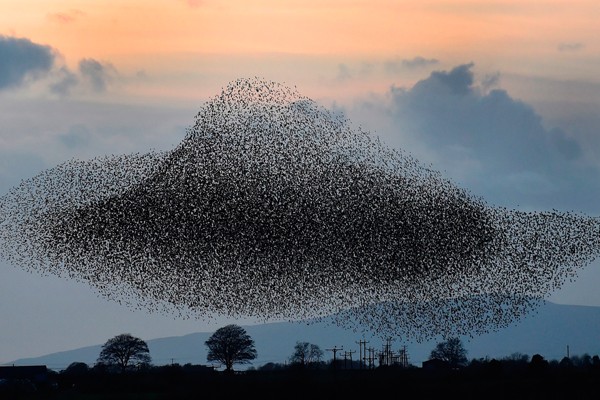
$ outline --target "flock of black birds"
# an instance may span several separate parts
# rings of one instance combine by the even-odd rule
[[[548,295],[595,258],[600,250],[600,219],[568,212],[525,212],[490,206],[402,151],[386,147],[379,139],[285,85],[256,78],[235,80],[204,104],[182,142],[171,150],[68,161],[23,181],[0,199],[0,255],[20,267],[43,274],[53,274],[86,282],[105,297],[154,311],[177,312],[184,317],[254,317],[264,320],[321,320],[335,314],[335,323],[381,335],[423,340],[439,335],[476,335],[506,326],[533,310]]]

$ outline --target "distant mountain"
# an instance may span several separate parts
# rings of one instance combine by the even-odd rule
[[[516,353],[529,355],[540,354],[549,360],[561,360],[567,353],[567,345],[571,356],[587,354],[593,355],[600,354],[600,307],[561,305],[547,302],[533,313],[508,328],[474,338],[462,338],[469,358],[501,358]],[[245,330],[255,341],[258,357],[250,365],[235,365],[236,369],[241,370],[250,367],[258,367],[270,362],[285,363],[291,355],[297,340],[319,345],[325,354],[324,360],[333,359],[333,349],[341,349],[335,353],[337,358],[343,359],[346,351],[347,357],[357,361],[360,353],[359,341],[367,341],[366,347],[380,351],[385,344],[382,339],[374,336],[361,336],[335,325],[324,323],[279,322],[256,325],[244,325]],[[208,364],[206,360],[207,350],[204,343],[214,332],[199,332],[186,335],[147,340],[154,366],[175,363]],[[62,370],[72,362],[85,362],[92,367],[100,352],[101,344],[30,358],[15,360],[14,365],[43,364],[54,370]],[[412,365],[420,366],[441,338],[420,343],[405,341],[400,338],[391,338],[392,351],[398,352],[404,345]]]

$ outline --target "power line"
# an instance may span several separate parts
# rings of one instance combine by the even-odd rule
[[[343,347],[337,348],[339,347],[335,346],[334,347],[330,349],[325,349],[328,351],[332,351],[333,353],[333,362],[334,368],[336,367],[337,363],[337,358],[336,356],[337,352],[343,350]]]

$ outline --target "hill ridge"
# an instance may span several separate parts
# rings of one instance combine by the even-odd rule
[[[564,358],[569,345],[570,356],[588,354],[593,355],[600,354],[600,307],[591,306],[558,304],[546,301],[543,305],[519,321],[503,329],[472,338],[462,337],[469,359],[509,357],[513,352],[529,355],[540,354],[549,360]],[[267,363],[286,363],[292,354],[296,341],[304,341],[319,345],[324,352],[325,361],[334,357],[326,350],[334,346],[349,351],[356,350],[354,360],[358,358],[358,340],[367,340],[368,346],[378,351],[383,347],[383,339],[372,335],[365,335],[325,322],[271,322],[253,325],[241,325],[254,340],[258,356],[251,364],[234,366],[239,370],[261,366]],[[153,365],[164,365],[175,363],[183,365],[188,363],[207,365],[205,341],[214,333],[202,331],[147,340]],[[6,364],[23,365],[42,364],[59,371],[76,361],[93,366],[103,344],[97,344],[35,357],[19,359]],[[444,338],[438,338],[421,342],[404,341],[400,338],[392,338],[392,347],[394,351],[406,346],[410,363],[420,367],[436,344]]]

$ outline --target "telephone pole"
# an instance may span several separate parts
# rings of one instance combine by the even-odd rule
[[[350,362],[350,366],[351,370],[353,368],[352,361],[352,354],[356,352],[355,350],[353,351],[345,351],[344,354],[344,369],[347,369],[347,361],[349,357]]]
[[[366,350],[366,344],[370,342],[364,340],[360,340],[355,343],[359,344],[359,363],[360,369],[362,369],[367,355]]]
[[[332,351],[333,353],[333,365],[335,369],[337,365],[337,352],[343,350],[343,347],[338,348],[337,346],[332,347],[334,348],[326,349],[328,351]]]
[[[386,344],[385,344],[381,354],[380,360],[382,365],[386,365],[388,366],[392,364],[392,355],[391,344],[392,338],[388,338]]]
[[[400,351],[399,360],[400,364],[405,368],[409,366],[408,351],[407,353],[406,345],[404,345]]]
[[[376,350],[372,347],[369,348],[368,365],[369,369],[373,369],[374,367]]]

